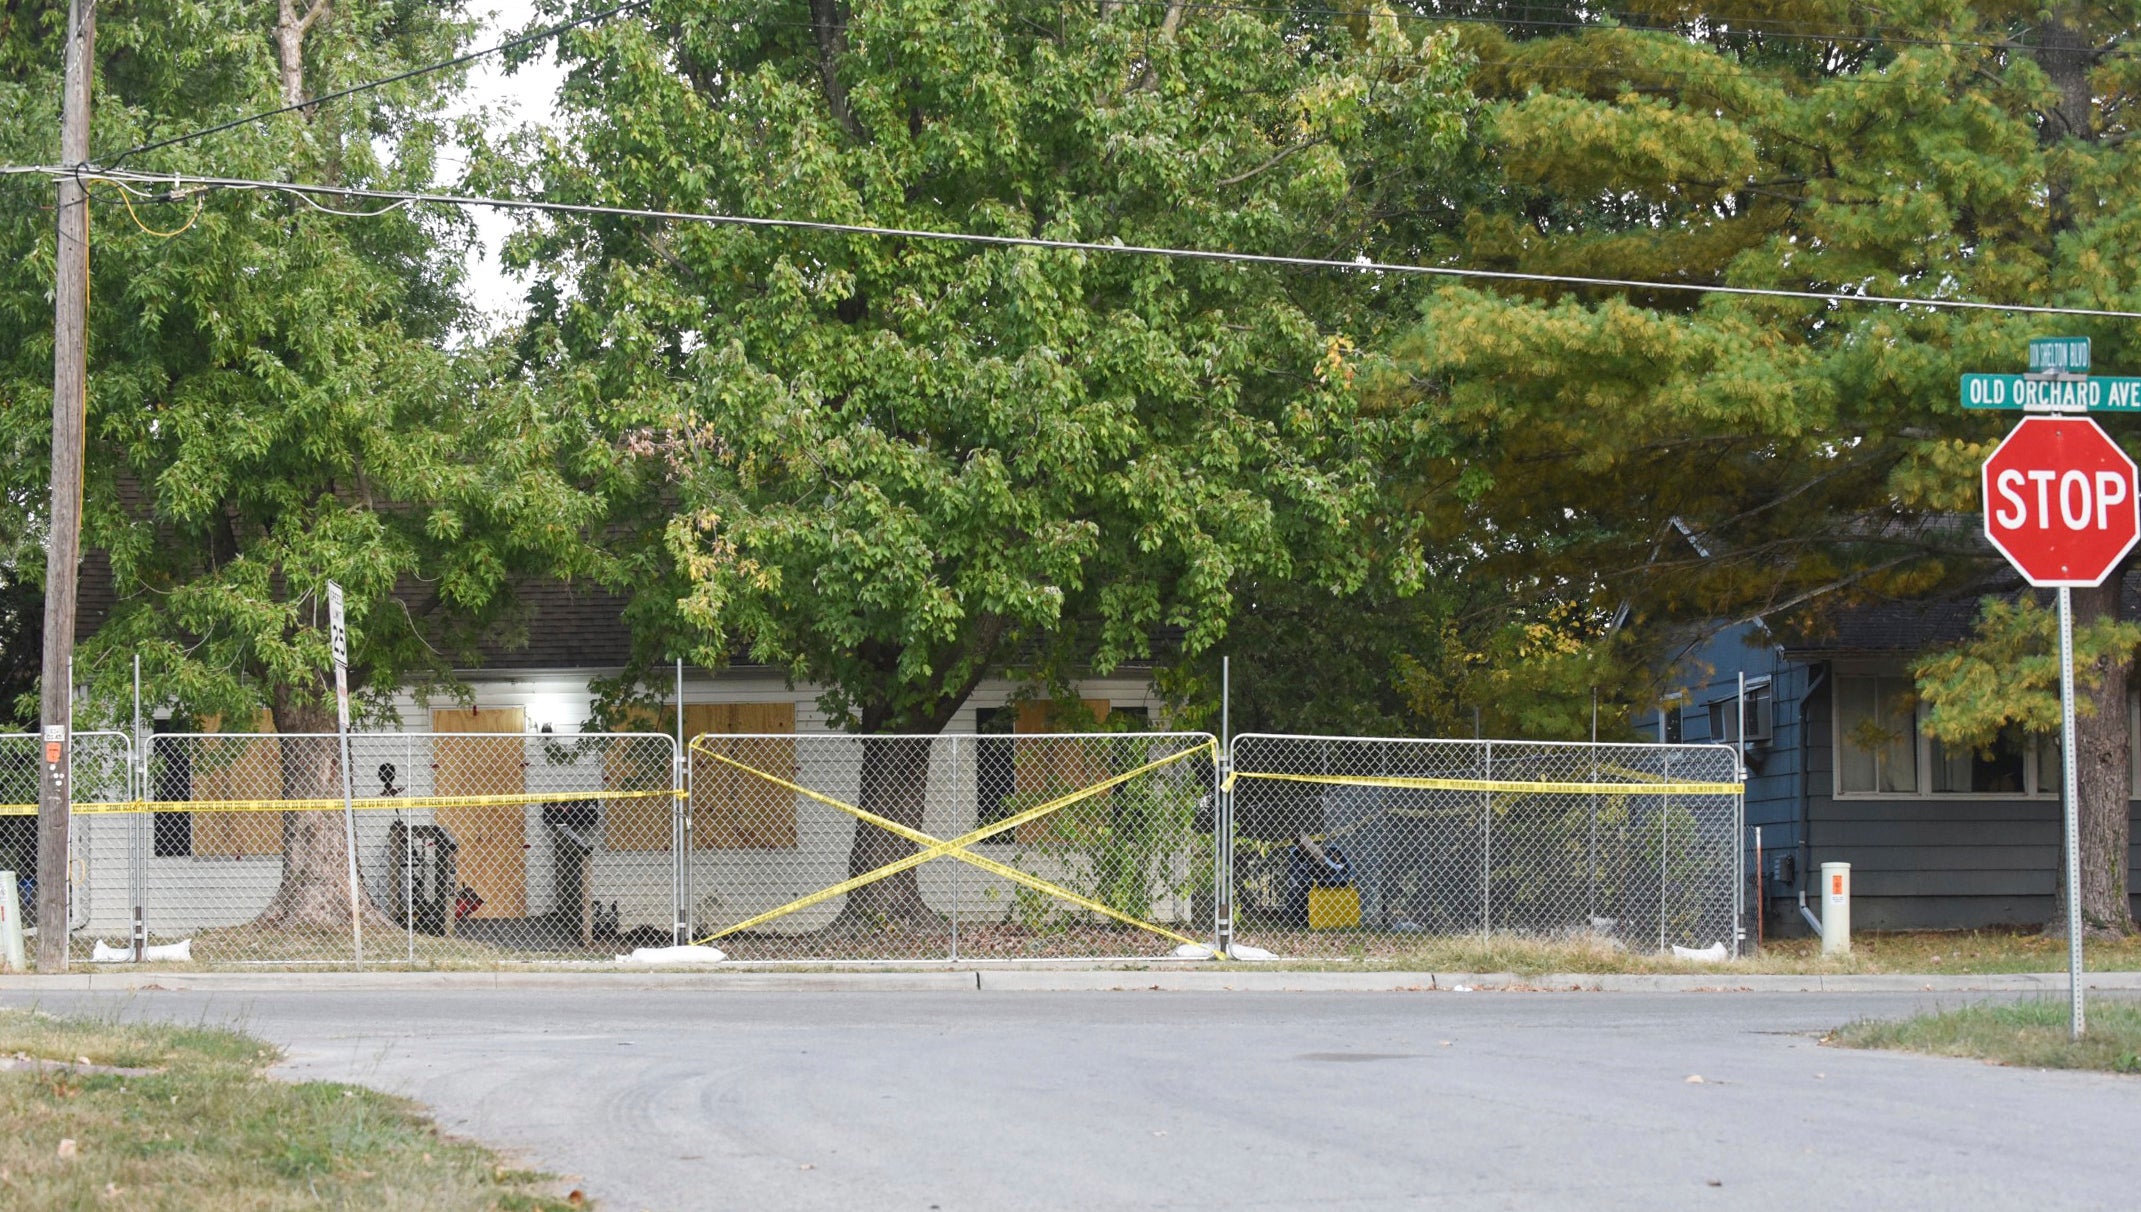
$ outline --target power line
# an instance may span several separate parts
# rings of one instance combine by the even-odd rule
[[[109,164],[114,169],[135,155],[196,140],[217,133],[452,68],[520,46],[547,41],[562,33],[651,6],[653,0],[633,1],[456,57],[203,128],[132,147],[118,154]],[[1768,28],[1769,23],[1741,22],[1723,31],[1725,37],[1737,33],[1772,39],[1826,42],[1876,42],[1891,45],[1977,49],[2008,49],[2012,43],[1896,37],[1878,32],[1886,27],[1876,26],[1869,31]],[[1154,8],[1176,7],[1193,11],[1348,17],[1362,14],[1338,8],[1235,3],[1199,3],[1188,0],[1116,0],[1127,7]],[[1571,30],[1615,28],[1584,20],[1550,20],[1499,15],[1481,16],[1410,9],[1402,17],[1432,23]],[[1620,26],[1633,32],[1667,33],[1696,42],[1708,42],[1710,37],[1669,26],[1645,24],[1647,14],[1599,9],[1598,17],[1624,22],[1633,17],[1637,23]],[[806,22],[770,22],[752,21],[758,27],[812,28]],[[1683,69],[1652,69],[1652,74],[1681,75],[1710,74]],[[1518,11],[1537,11],[1537,6],[1524,5]],[[1576,70],[1571,64],[1555,70]]]
[[[1356,259],[1351,261],[1229,251],[889,227],[797,219],[403,191],[178,174],[165,175],[47,167],[0,167],[0,174],[39,174],[145,185],[286,193],[310,200],[313,195],[380,202],[476,207],[568,215],[626,217],[750,228],[795,230],[876,238],[892,238],[1128,256],[1157,257],[1290,268],[1625,289],[1804,300],[1829,303],[2141,320],[2141,311],[2036,305],[1523,272],[1455,266],[1430,266]]]
[[[631,0],[626,3],[543,30],[523,35],[492,46],[453,58],[316,96],[300,102],[256,113],[197,130],[135,146],[122,152],[112,160],[109,167],[115,168],[134,155],[188,142],[227,130],[322,104],[403,81],[451,69],[490,55],[551,38],[575,28],[599,22],[628,11],[647,7],[653,0]]]

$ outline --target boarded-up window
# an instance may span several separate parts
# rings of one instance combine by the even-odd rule
[[[440,807],[435,817],[455,841],[458,879],[483,899],[473,916],[480,918],[517,918],[526,917],[526,807],[518,802]],[[525,716],[521,707],[489,709],[434,709],[432,726],[437,733],[495,733],[499,736],[441,737],[434,742],[435,794],[442,797],[519,796],[525,791]]]
[[[617,851],[669,851],[672,847],[674,801],[669,794],[606,802],[603,807],[602,843],[605,849]],[[673,774],[667,751],[652,743],[625,738],[611,740],[604,752],[604,788],[611,791],[671,792]],[[675,720],[673,706],[661,712],[642,708],[632,709],[614,723],[619,731],[670,734]]]
[[[765,703],[686,704],[685,727],[697,746],[692,761],[691,819],[694,849],[790,849],[798,844],[795,792],[763,776],[796,782],[795,709],[793,702]],[[697,740],[703,736],[735,736],[734,740]]]
[[[999,797],[992,813],[984,806],[984,824],[1023,811],[1045,801],[1103,781],[1107,776],[1103,747],[1096,743],[1017,746],[1010,742],[992,742],[1012,750],[1012,794],[1007,798]],[[1090,835],[1089,814],[1106,812],[1106,796],[1102,794],[1016,827],[1012,837],[1020,844],[1038,844],[1050,839]],[[1050,701],[1030,701],[1017,704],[1014,731],[1017,735],[1044,735],[1064,732],[1063,710]],[[1086,719],[1076,721],[1077,728],[1090,729],[1095,722],[1108,720],[1111,703],[1106,700],[1080,700]],[[985,751],[980,756],[985,762],[992,756]]]
[[[188,741],[175,739],[171,744],[193,749],[187,756],[191,801],[224,801],[229,808],[192,814],[191,849],[194,856],[227,858],[279,854],[283,848],[283,818],[279,810],[239,810],[231,802],[263,804],[283,799],[280,741],[275,740],[272,716],[262,709],[254,721],[253,734],[206,737]],[[212,717],[202,722],[203,732],[221,733],[220,720]]]

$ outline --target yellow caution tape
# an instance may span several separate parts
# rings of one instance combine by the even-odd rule
[[[1038,877],[970,852],[966,847],[1102,793],[1139,776],[1212,748],[1213,740],[1202,743],[946,841],[714,752],[695,739],[690,748],[736,769],[819,802],[923,846],[918,852],[732,925],[696,941],[701,945],[807,908],[940,857],[950,857],[1121,922],[1184,944],[1199,945],[1196,941],[1152,923],[1145,922]]]
[[[1250,779],[1406,789],[1493,793],[1646,795],[1736,795],[1743,792],[1744,784],[1737,782],[1661,782],[1615,783],[1512,780],[1319,775],[1249,771],[1234,771],[1227,778],[1226,788],[1231,791],[1237,779]]]
[[[687,793],[673,789],[645,791],[621,791],[617,790],[432,797],[362,797],[346,803],[357,811],[392,809],[410,810],[467,807],[512,806],[595,800],[607,801],[653,798],[683,799]],[[122,815],[148,813],[219,813],[337,811],[346,807],[343,799],[312,798],[304,799],[135,801],[76,804],[71,807],[72,815]],[[0,816],[36,815],[38,804],[0,804]]]

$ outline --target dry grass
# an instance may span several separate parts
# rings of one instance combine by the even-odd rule
[[[2081,1042],[2069,1038],[2069,1004],[2064,1000],[2033,1000],[2010,1004],[1984,1003],[1897,1020],[1859,1020],[1835,1031],[1825,1042],[1844,1047],[1899,1050],[1977,1059],[2018,1067],[2097,1070],[2141,1075],[2141,1006],[2131,1002],[2091,1000],[2087,1006],[2087,1029]]]
[[[264,1073],[276,1054],[259,1041],[231,1031],[56,1018],[33,1011],[0,1010],[0,1055],[152,1070],[148,1073],[112,1074],[76,1069],[0,1071],[0,1206],[25,1208],[232,1209],[274,1211],[316,1208],[562,1210],[584,1205],[543,1194],[544,1176],[505,1168],[486,1148],[442,1137],[411,1103],[361,1088],[333,1083],[277,1081]]]
[[[1815,938],[1772,941],[1759,953],[1720,963],[1693,962],[1626,947],[1607,937],[1580,935],[1549,939],[1513,935],[1417,936],[1347,932],[1249,931],[1241,937],[1290,961],[1288,967],[1324,968],[1342,965],[1347,968],[1537,975],[1631,973],[1982,975],[2065,970],[2066,942],[2029,931],[1986,931],[1867,933],[1856,935],[1851,955],[1825,959]],[[2090,941],[2085,947],[2085,966],[2092,971],[2141,971],[2141,937],[2113,942]]]
[[[1239,938],[1281,956],[1275,968],[1304,970],[1389,970],[1537,975],[1630,973],[1987,975],[2065,970],[2065,941],[2023,929],[1941,932],[1860,933],[1849,956],[1824,959],[1812,937],[1772,941],[1758,953],[1720,964],[1684,961],[1589,934],[1546,938],[1510,934],[1435,936],[1365,932],[1249,929]],[[1027,931],[1003,924],[961,923],[959,949],[962,961],[1166,957],[1174,943],[1143,931],[1085,923],[1047,931]],[[143,964],[142,969],[174,972],[240,969],[338,970],[352,967],[348,938],[333,932],[266,932],[240,928],[205,932],[195,939],[193,964]],[[839,937],[762,935],[725,937],[716,944],[738,962],[803,962],[817,966],[905,961],[929,965],[947,955],[948,930]],[[603,967],[630,947],[613,941],[590,951],[531,951],[496,947],[468,940],[418,936],[413,968],[428,971],[498,971],[562,965]],[[2090,971],[2141,971],[2141,937],[2087,943],[2084,962]],[[367,968],[410,969],[405,934],[380,938],[367,935]]]

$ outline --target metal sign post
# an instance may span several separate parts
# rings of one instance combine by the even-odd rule
[[[331,581],[327,585],[330,631],[338,711],[338,736],[341,774],[345,803],[345,841],[350,907],[356,966],[361,969],[363,959],[361,897],[357,865],[347,669],[347,640],[343,593],[338,583]]]
[[[1982,471],[1985,534],[2032,585],[2057,588],[2061,698],[2062,787],[2071,1034],[2078,1041],[2085,1033],[2075,704],[2072,587],[2101,585],[2141,537],[2141,515],[2135,463],[2087,417],[2035,416],[2024,418],[1987,459]],[[2031,342],[2031,376],[2001,376],[2025,385],[2021,390],[1994,392],[2004,400],[2025,399],[2028,409],[2054,412],[2104,407],[2104,381],[2087,378],[2089,348],[2085,338],[2059,338]],[[2010,404],[1971,403],[1972,380],[1989,381],[1997,376],[1964,376],[1965,407],[2014,407]]]

